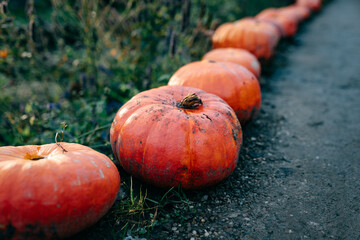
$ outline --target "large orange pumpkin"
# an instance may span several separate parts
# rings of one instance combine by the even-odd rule
[[[299,22],[305,20],[310,17],[311,12],[309,8],[299,5],[293,4],[286,7],[283,7],[279,9],[282,13],[287,15],[290,16],[294,16],[297,20]]]
[[[195,87],[216,95],[220,97],[228,103],[234,110],[241,124],[244,124],[254,118],[257,114],[261,105],[261,94],[259,82],[253,74],[245,68],[237,64],[228,62],[219,62],[208,60],[202,60],[204,61],[193,62],[186,65],[177,70],[170,79],[168,85],[175,85]]]
[[[298,5],[307,7],[313,11],[320,11],[322,6],[322,1],[320,0],[297,0],[296,3]]]
[[[159,88],[153,89],[137,94],[119,109],[113,121],[110,133],[110,138],[113,151],[123,168],[132,175],[148,183],[161,187],[177,187],[180,183],[184,189],[190,189],[201,188],[215,184],[219,182],[231,174],[237,164],[239,151],[242,141],[242,134],[241,127],[232,108],[218,97],[195,88],[176,86],[164,86]]]
[[[287,37],[294,36],[297,31],[298,22],[296,17],[285,13],[278,9],[273,8],[269,8],[262,11],[257,15],[256,16],[257,19],[267,21],[274,24],[280,28],[283,36]]]
[[[120,178],[117,168],[108,157],[83,145],[70,143],[58,143],[39,146],[33,145],[14,147],[0,147],[0,239],[55,239],[67,237],[82,230],[98,221],[110,208],[114,202],[120,186]]]
[[[281,35],[280,31],[273,24],[253,18],[245,18],[240,20],[233,23],[227,23],[223,24],[217,28],[212,37],[213,48],[238,48],[245,49],[252,53],[258,58],[269,59],[272,55],[277,44],[280,39]]]
[[[261,66],[259,62],[255,56],[246,50],[242,49],[228,48],[220,48],[218,49],[214,49],[205,54],[202,59],[205,60],[212,60],[222,62],[230,62],[238,64],[245,67],[246,68],[250,71],[258,78],[260,77],[261,70]]]

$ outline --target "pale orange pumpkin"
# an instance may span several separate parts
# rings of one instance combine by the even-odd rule
[[[268,59],[273,55],[275,47],[276,47],[281,37],[281,33],[277,27],[270,23],[253,18],[245,18],[240,20],[233,23],[227,23],[223,24],[217,28],[212,37],[213,48],[238,48],[245,49],[254,54],[257,58],[261,58]]]
[[[300,22],[303,21],[310,17],[311,12],[309,8],[304,6],[293,4],[286,7],[283,7],[279,9],[282,13],[291,16],[295,16],[295,17],[299,23]]]
[[[248,70],[246,68],[234,63],[228,62],[219,62],[208,60],[202,60],[204,61],[193,62],[186,65],[177,70],[170,79],[168,85],[175,86],[182,86],[195,87],[216,95],[220,97],[228,103],[234,110],[238,118],[242,125],[255,118],[259,111],[261,104],[261,94],[259,82],[253,74]]]
[[[320,0],[296,0],[296,4],[298,5],[307,7],[313,11],[320,11],[322,6],[322,1]]]
[[[217,48],[219,49],[214,49],[205,54],[202,59],[205,60],[212,60],[220,62],[230,62],[238,64],[246,68],[250,71],[258,78],[260,77],[261,71],[261,66],[259,62],[255,56],[246,50],[242,49],[230,48]]]
[[[0,147],[0,239],[55,239],[68,237],[86,228],[98,221],[110,208],[114,202],[120,186],[120,176],[116,167],[108,157],[88,147],[78,144],[61,142],[57,144],[18,146],[20,147]]]
[[[262,11],[258,14],[256,15],[256,19],[267,21],[274,24],[280,28],[283,36],[288,37],[294,36],[297,30],[298,22],[296,16],[291,15],[287,14],[287,13],[275,8],[269,8]]]

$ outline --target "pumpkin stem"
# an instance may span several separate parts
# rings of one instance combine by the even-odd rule
[[[55,136],[55,142],[61,149],[62,147],[63,152],[68,152],[60,143],[59,144],[57,140],[58,136],[58,131]]]
[[[62,147],[63,152],[68,152],[60,143],[56,143],[61,149]]]
[[[189,109],[194,109],[198,107],[203,104],[202,100],[194,93],[190,93],[183,99],[182,99],[180,103],[179,103],[176,105],[180,108]]]

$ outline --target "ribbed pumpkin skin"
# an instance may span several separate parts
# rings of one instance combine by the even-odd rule
[[[217,48],[219,49],[214,49],[205,54],[202,59],[205,60],[212,60],[220,62],[230,62],[238,64],[246,68],[251,72],[258,78],[260,77],[261,71],[261,66],[259,62],[255,56],[246,50],[242,49],[230,48]]]
[[[0,147],[0,239],[56,239],[68,237],[95,223],[108,211],[114,202],[120,186],[120,176],[116,167],[108,157],[83,145],[70,143],[60,143],[67,152],[63,152],[62,148],[55,144],[50,144],[38,146],[33,145],[14,147]],[[44,159],[34,161],[29,159],[43,157]]]
[[[269,8],[262,11],[257,15],[256,14],[256,19],[267,21],[276,25],[280,27],[283,36],[288,37],[294,36],[296,34],[298,26],[298,22],[295,16],[291,16],[283,13],[281,10],[273,8]]]
[[[204,61],[193,62],[186,65],[177,70],[170,79],[168,85],[188,86],[195,87],[216,95],[220,97],[228,103],[234,110],[239,120],[242,125],[255,118],[259,111],[261,104],[261,94],[259,82],[253,74],[245,68],[237,64],[228,62],[218,62],[207,60],[202,60]]]
[[[227,23],[223,24],[217,28],[212,38],[213,48],[236,48],[245,49],[255,55],[258,59],[260,58],[269,59],[272,55],[277,44],[281,36],[280,32],[273,24],[252,18],[245,18],[240,20],[233,23]]]
[[[294,4],[286,7],[280,8],[280,9],[283,14],[295,16],[298,22],[304,21],[305,20],[310,17],[311,12],[309,8],[299,5]]]
[[[159,88],[153,89],[137,94],[119,109],[113,121],[110,133],[111,144],[114,154],[124,169],[132,175],[148,183],[165,188],[176,187],[180,184],[185,189],[194,189],[206,187],[217,183],[230,175],[237,164],[239,151],[242,141],[242,134],[241,127],[232,109],[223,100],[216,96],[198,89],[178,86],[164,86]],[[190,93],[196,93],[204,104],[194,109],[185,109],[178,107],[179,102]]]
[[[304,6],[309,8],[313,11],[320,11],[322,7],[322,1],[320,0],[297,0],[296,3],[297,5]]]

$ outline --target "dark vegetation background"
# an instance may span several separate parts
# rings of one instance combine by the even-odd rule
[[[68,126],[65,132],[64,141],[84,144],[110,155],[109,128],[115,113],[128,99],[141,91],[167,84],[169,77],[181,66],[192,61],[199,60],[204,53],[211,49],[210,37],[213,31],[219,24],[255,14],[265,7],[288,5],[292,0],[240,0],[236,1],[174,0],[143,1],[105,0],[53,1],[39,0],[10,0],[6,9],[1,10],[0,27],[0,49],[3,53],[0,62],[0,146],[11,145],[38,144],[52,143],[56,132],[63,128],[65,122]]]
[[[233,0],[229,1],[201,0],[159,0],[155,1],[111,0],[48,1],[44,0],[11,0],[1,2],[0,15],[0,146],[54,143],[56,133],[65,129],[62,141],[84,144],[107,155],[113,160],[109,139],[109,129],[116,112],[127,100],[141,91],[167,84],[169,77],[180,67],[189,62],[199,60],[211,47],[211,36],[216,27],[225,22],[237,20],[245,16],[251,16],[268,7],[278,7],[292,4],[293,0]],[[181,218],[184,211],[192,209],[178,207],[187,204],[187,197],[181,190],[171,189],[168,193],[145,187],[141,188],[140,183],[135,182],[133,186],[129,176],[122,172],[122,190],[111,212],[95,226],[95,231],[75,237],[85,239],[112,236],[116,238],[130,233],[139,236],[144,236],[158,223],[174,217]]]

